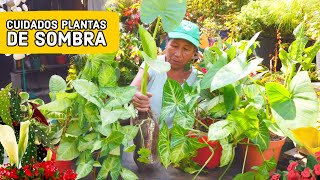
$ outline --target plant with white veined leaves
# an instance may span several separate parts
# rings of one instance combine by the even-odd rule
[[[0,12],[4,12],[11,11],[15,12],[28,11],[28,8],[26,4],[26,0],[0,0]],[[30,55],[28,54],[13,54],[13,59],[18,60],[23,59],[26,55]],[[6,56],[10,56],[12,54],[6,54]]]

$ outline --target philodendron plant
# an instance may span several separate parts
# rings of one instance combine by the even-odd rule
[[[136,136],[139,128],[135,126],[121,126],[121,121],[130,118],[135,117],[136,114],[133,106],[130,102],[136,91],[136,87],[117,87],[117,64],[114,60],[114,54],[97,54],[93,55],[80,55],[75,59],[71,69],[67,84],[62,77],[55,75],[51,77],[49,83],[50,93],[52,102],[39,107],[52,122],[52,126],[56,126],[51,134],[54,142],[59,143],[57,154],[57,160],[70,160],[77,159],[77,167],[76,172],[79,178],[86,177],[91,171],[95,179],[105,179],[109,176],[113,179],[118,179],[120,175],[124,179],[138,179],[136,175],[131,171],[122,166],[120,152],[120,147],[123,146],[125,152],[132,152],[135,148],[128,143]]]

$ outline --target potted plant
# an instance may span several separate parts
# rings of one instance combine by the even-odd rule
[[[36,161],[41,161],[45,158],[46,154],[45,147],[52,147],[51,143],[47,138],[46,130],[49,129],[48,123],[37,107],[44,103],[41,99],[29,100],[29,94],[25,92],[21,92],[18,90],[11,87],[11,83],[4,88],[4,89],[0,91],[0,116],[1,124],[9,126],[14,129],[16,137],[20,137],[21,130],[21,123],[28,121],[29,127],[26,131],[24,135],[29,136],[29,141],[27,141],[26,152],[20,159],[22,165],[29,164],[33,158]],[[1,145],[1,156],[3,157],[3,147]],[[1,164],[3,161],[2,157],[1,159]]]
[[[209,69],[207,74],[211,74],[212,77],[209,76],[212,90],[222,87],[229,83],[237,85],[236,81],[246,76],[241,75],[246,74],[251,83],[242,88],[244,91],[238,94],[243,98],[240,102],[240,111],[236,109],[227,116],[227,121],[221,121],[210,126],[209,131],[209,139],[214,140],[219,140],[224,150],[221,161],[228,162],[233,159],[234,152],[234,148],[245,136],[255,143],[261,153],[269,146],[269,130],[277,134],[280,132],[291,139],[296,141],[288,127],[292,129],[305,126],[315,126],[318,109],[318,104],[314,90],[312,86],[307,72],[304,71],[300,72],[301,68],[296,72],[295,65],[298,61],[302,66],[309,63],[307,59],[312,58],[316,55],[307,51],[303,56],[304,41],[303,30],[302,26],[298,26],[294,32],[297,40],[293,42],[289,49],[290,53],[283,52],[285,51],[280,49],[280,60],[283,61],[283,68],[284,82],[276,81],[275,75],[269,76],[270,82],[260,81],[248,76],[247,71],[251,72],[250,68],[254,62],[250,61],[247,65],[247,62],[235,64],[237,62],[241,62],[238,58],[225,65],[219,67],[218,61],[212,70]],[[263,168],[265,173],[272,170],[275,166],[269,166],[271,161],[265,161]],[[256,75],[262,77],[266,72]],[[238,100],[234,100],[232,104],[237,104]],[[223,80],[222,75],[229,78]],[[304,107],[308,104],[308,108]],[[309,49],[316,49],[314,47]],[[268,173],[264,175],[268,176]]]
[[[50,78],[49,85],[51,102],[39,107],[48,119],[54,122],[53,125],[56,129],[51,137],[54,142],[59,144],[57,155],[57,160],[77,160],[77,167],[76,171],[79,179],[90,175],[98,179],[104,179],[110,176],[114,179],[121,177],[125,179],[138,179],[135,174],[121,165],[121,148],[128,152],[133,152],[134,146],[128,144],[136,135],[139,128],[138,126],[121,126],[121,121],[135,116],[135,111],[133,106],[130,102],[136,91],[135,87],[118,87],[117,84],[117,64],[114,60],[114,54],[97,54],[93,55],[77,55],[72,59],[67,82],[59,76],[55,75]]]

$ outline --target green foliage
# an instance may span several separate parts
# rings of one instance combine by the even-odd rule
[[[11,88],[11,84],[10,84],[6,86],[6,88],[0,91],[0,116],[2,121],[6,124],[10,126],[12,126],[12,119],[10,113],[10,97],[8,95]]]
[[[139,158],[137,160],[140,162],[142,162],[147,164],[151,161],[147,158],[149,157],[151,153],[149,149],[145,148],[140,148],[138,152],[139,156]]]
[[[309,78],[307,72],[298,72],[292,80],[288,89],[288,90],[282,86],[278,84],[274,83],[266,83],[266,91],[271,107],[273,115],[276,121],[280,128],[290,139],[294,140],[294,137],[291,132],[288,128],[293,129],[304,126],[308,126],[315,127],[318,114],[318,103],[316,94]],[[305,120],[308,119],[308,121]]]
[[[240,13],[237,17],[236,22],[241,30],[239,33],[247,37],[251,36],[258,31],[262,31],[262,36],[274,37],[277,29],[281,32],[282,36],[291,37],[292,32],[300,23],[306,19],[306,27],[308,28],[307,32],[309,37],[316,39],[319,37],[319,20],[317,15],[319,14],[318,8],[320,4],[318,0],[295,0],[289,1],[285,0],[275,1],[269,0],[263,1],[250,1],[247,5],[243,6]]]
[[[40,107],[45,112],[48,117],[58,119],[58,123],[54,124],[53,129],[58,133],[51,133],[52,138],[56,141],[61,138],[57,155],[57,159],[62,160],[70,160],[77,159],[77,171],[80,177],[85,177],[91,172],[93,168],[100,167],[94,162],[102,162],[101,169],[98,174],[97,179],[104,179],[109,176],[113,179],[117,179],[120,174],[122,166],[120,160],[120,144],[124,145],[125,150],[129,146],[129,142],[134,138],[138,131],[138,127],[134,126],[120,126],[121,119],[127,119],[135,116],[134,106],[129,104],[136,91],[136,87],[118,87],[115,80],[117,65],[114,61],[114,54],[97,54],[95,55],[86,55],[85,63],[82,68],[77,70],[77,78],[71,81],[65,92],[60,92],[56,93],[56,99],[51,99],[53,101]],[[91,157],[91,153],[99,153],[99,156]],[[124,171],[131,177],[133,172]]]
[[[169,32],[173,30],[177,27],[178,27],[181,21],[182,21],[186,11],[186,1],[184,0],[165,0],[160,3],[156,0],[150,0],[146,1],[142,1],[141,8],[141,21],[148,24],[153,22],[154,20],[160,16],[162,20],[162,26],[164,30],[164,31]]]

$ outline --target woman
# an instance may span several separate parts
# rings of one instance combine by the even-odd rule
[[[133,103],[136,109],[141,112],[152,111],[154,117],[158,119],[161,111],[162,101],[163,88],[165,83],[168,77],[169,78],[179,82],[182,86],[185,81],[191,86],[197,79],[197,70],[194,68],[186,68],[192,61],[197,54],[197,50],[199,46],[199,27],[193,23],[189,21],[183,20],[178,28],[173,31],[168,33],[169,40],[168,41],[165,50],[165,55],[158,56],[158,59],[169,62],[171,65],[171,69],[166,73],[161,74],[155,71],[150,68],[148,71],[148,84],[147,88],[148,92],[147,95],[143,95],[139,90],[133,98]],[[140,68],[140,69],[134,80],[132,81],[131,86],[137,86],[140,91],[141,86],[143,71],[144,63]],[[165,120],[169,127],[173,125],[172,117]]]

